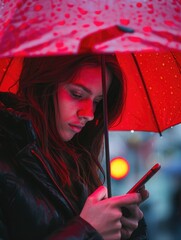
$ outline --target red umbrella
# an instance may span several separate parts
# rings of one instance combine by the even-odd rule
[[[113,52],[117,51],[125,53],[118,53],[118,57],[121,67],[126,74],[128,87],[127,99],[124,114],[120,120],[119,118],[120,123],[111,127],[111,130],[138,130],[160,132],[180,122],[180,78],[181,22],[181,1],[156,0],[148,1],[142,0],[138,1],[132,0],[127,1],[117,0],[95,0],[93,1],[75,0],[68,1],[64,0],[53,2],[49,0],[43,1],[5,0],[1,1],[0,36],[0,57],[25,56],[47,55],[60,54],[58,55],[92,51],[97,52]],[[12,61],[7,72],[9,60],[4,58],[0,63],[3,67],[0,70],[0,77],[1,89],[6,88],[7,80],[2,83],[4,73],[11,75],[8,80],[9,85],[17,77],[14,69],[19,62],[19,58]],[[131,54],[132,50],[137,53]]]
[[[146,1],[142,0],[138,1],[132,0],[127,1],[117,0],[96,0],[92,1],[76,0],[69,1],[65,0],[55,2],[49,0],[41,1],[5,0],[1,1],[0,36],[0,57],[49,55],[58,54],[58,55],[92,51],[105,53],[119,51],[117,55],[121,66],[125,74],[129,76],[127,97],[124,113],[118,121],[119,124],[112,126],[111,130],[139,130],[160,132],[165,129],[181,122],[181,114],[180,81],[181,77],[180,73],[181,27],[181,5],[180,1],[154,0]],[[7,83],[15,77],[14,71],[17,71],[17,77],[21,68],[21,58],[5,58],[0,61],[1,71],[1,78],[0,82],[4,91],[7,87]],[[108,142],[107,130],[106,132],[106,142]],[[109,150],[107,143],[105,148]]]

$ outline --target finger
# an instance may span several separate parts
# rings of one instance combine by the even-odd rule
[[[142,198],[142,202],[145,201],[148,197],[149,199],[149,192],[144,188],[146,187],[142,187],[139,191],[139,193],[140,193]]]
[[[139,189],[145,189],[145,185],[144,185]]]
[[[140,193],[131,193],[129,194],[124,194],[126,195],[112,197],[112,199],[114,203],[115,206],[118,207],[126,206],[132,204],[137,204],[141,203],[142,199],[142,197]]]
[[[133,220],[135,219],[130,219],[123,216],[122,216],[120,220],[121,221],[122,227],[126,227],[133,230],[137,228],[138,226],[138,221]]]
[[[143,213],[138,206],[139,205],[130,205],[126,207],[124,207],[122,208],[123,216],[127,218],[133,219],[140,220],[143,218]]]
[[[104,199],[108,197],[108,195],[107,188],[105,186],[101,186],[95,190],[89,197],[90,201],[91,199],[95,201],[96,201],[96,202]]]
[[[137,229],[138,225],[138,221],[134,219],[130,219],[123,217],[121,217],[121,221],[122,225],[121,234],[124,240],[125,239],[126,239],[130,237],[134,230],[135,231]]]
[[[129,228],[123,226],[121,229],[121,236],[122,238],[120,239],[130,239],[130,238],[132,234],[135,229],[133,230]]]

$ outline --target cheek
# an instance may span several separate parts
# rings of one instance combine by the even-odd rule
[[[62,90],[60,92],[59,90],[58,97],[58,109],[59,121],[64,121],[69,120],[69,116],[70,118],[72,114],[73,115],[76,111],[76,105],[71,97],[66,91]]]

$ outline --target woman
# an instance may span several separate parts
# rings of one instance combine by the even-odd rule
[[[36,240],[47,239],[52,240],[59,239],[63,240],[80,239],[103,239],[107,240],[128,239],[146,239],[144,220],[140,221],[144,216],[138,205],[148,197],[148,193],[144,188],[140,193],[128,194],[111,198],[107,198],[107,190],[101,181],[103,172],[99,159],[101,155],[103,140],[102,86],[101,81],[101,55],[75,55],[73,56],[28,58],[24,59],[23,68],[20,76],[18,90],[16,95],[8,93],[1,93],[0,98],[1,103],[0,120],[0,214],[0,238],[11,240],[17,239]],[[123,77],[115,56],[111,54],[105,55],[106,73],[106,81],[108,101],[109,124],[113,122],[122,109],[124,100],[124,84]]]

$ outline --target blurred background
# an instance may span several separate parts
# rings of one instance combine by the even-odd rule
[[[149,240],[177,240],[181,239],[181,158],[181,126],[180,124],[163,132],[161,138],[158,133],[142,132],[109,131],[111,170],[111,176],[112,195],[114,196],[126,193],[139,179],[144,174],[157,162],[161,164],[161,169],[146,185],[146,186],[150,193],[150,197],[141,206],[148,226]],[[105,169],[105,161],[103,161],[103,166]]]

